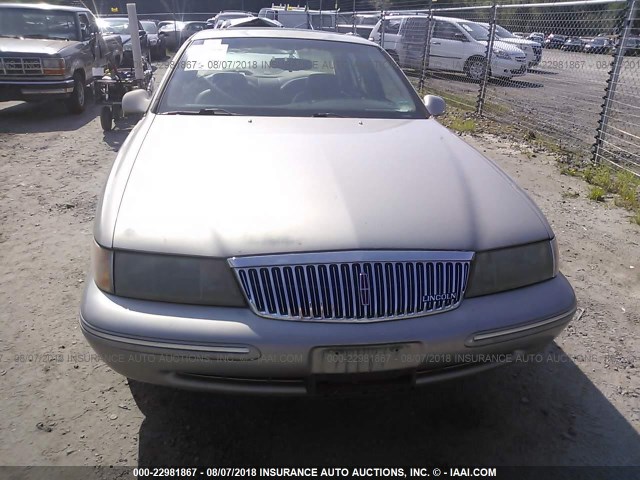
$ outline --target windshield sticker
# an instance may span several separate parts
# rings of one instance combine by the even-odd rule
[[[193,45],[188,51],[188,60],[184,64],[184,70],[213,70],[218,63],[225,60],[227,55],[228,45],[226,44],[222,44],[220,39],[215,39],[213,40],[207,40],[201,45]]]

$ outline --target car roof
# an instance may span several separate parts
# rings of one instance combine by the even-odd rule
[[[404,14],[400,15],[389,15],[384,18],[386,20],[395,19],[418,18],[428,18],[428,14]],[[449,17],[433,16],[433,19],[443,21],[459,22],[463,22],[478,23],[467,19],[458,18],[454,17]]]
[[[37,10],[52,10],[72,12],[91,12],[88,8],[77,6],[62,6],[50,4],[42,3],[4,3],[0,2],[0,8],[25,8]]]
[[[257,27],[248,29],[210,29],[199,32],[192,37],[192,39],[207,39],[231,37],[278,38],[324,40],[348,43],[355,43],[359,44],[372,45],[373,43],[359,36],[328,32],[323,32],[310,30],[279,28],[268,28]]]

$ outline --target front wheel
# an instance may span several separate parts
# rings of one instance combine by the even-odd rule
[[[485,59],[481,58],[473,58],[468,61],[466,65],[465,70],[467,74],[472,80],[479,81],[483,79],[487,68],[487,64]]]
[[[103,106],[101,112],[100,116],[100,120],[103,131],[107,132],[112,130],[113,126],[113,113],[111,108],[107,106]]]
[[[86,104],[85,86],[83,77],[81,73],[77,72],[73,77],[74,81],[74,89],[71,95],[66,102],[67,108],[70,113],[79,114],[85,110]]]

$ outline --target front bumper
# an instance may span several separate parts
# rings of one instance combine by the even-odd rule
[[[128,299],[107,294],[98,289],[92,279],[88,279],[81,306],[80,323],[87,340],[106,363],[121,374],[140,381],[190,389],[245,393],[304,394],[313,392],[319,382],[348,379],[358,381],[377,377],[373,374],[315,376],[313,372],[313,352],[320,347],[356,346],[407,343],[418,344],[420,364],[409,369],[385,373],[382,377],[402,377],[405,385],[418,385],[483,370],[513,360],[510,356],[539,351],[559,334],[576,312],[576,302],[574,292],[566,279],[560,275],[554,279],[532,286],[498,294],[464,300],[459,308],[445,313],[409,319],[365,324],[280,321],[258,317],[247,308],[232,308],[183,305]]]
[[[46,81],[47,80],[20,80],[6,79],[2,78],[0,81],[0,101],[25,100],[23,101],[57,98],[66,98],[70,96],[74,89],[74,79]]]
[[[494,56],[491,63],[491,73],[493,77],[509,78],[523,75],[527,73],[527,65],[526,61],[522,62],[518,62],[514,60],[501,59]]]

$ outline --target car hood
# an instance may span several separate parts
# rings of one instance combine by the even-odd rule
[[[503,40],[495,41],[494,39],[494,48],[497,48],[513,54],[518,54],[522,55],[524,52],[517,47],[516,45],[502,41]],[[482,41],[478,43],[481,43],[486,46],[488,41]]]
[[[76,41],[37,39],[24,39],[0,37],[0,53],[5,54],[5,53],[18,54],[18,55],[25,54],[53,55],[59,52],[63,49],[77,43]]]
[[[119,34],[120,37],[123,44],[123,45],[129,43],[131,40],[131,35],[127,34]]]
[[[145,136],[131,170],[119,174],[129,176],[121,198],[110,197],[120,204],[113,234],[113,248],[220,257],[287,252],[374,249],[485,250],[551,238],[552,232],[539,210],[508,176],[486,158],[434,120],[340,119],[328,118],[156,116],[149,114],[150,127],[137,133]]]
[[[518,38],[504,38],[499,41],[502,43],[506,43],[514,45],[518,47],[521,45],[540,46],[540,43],[531,40]]]

